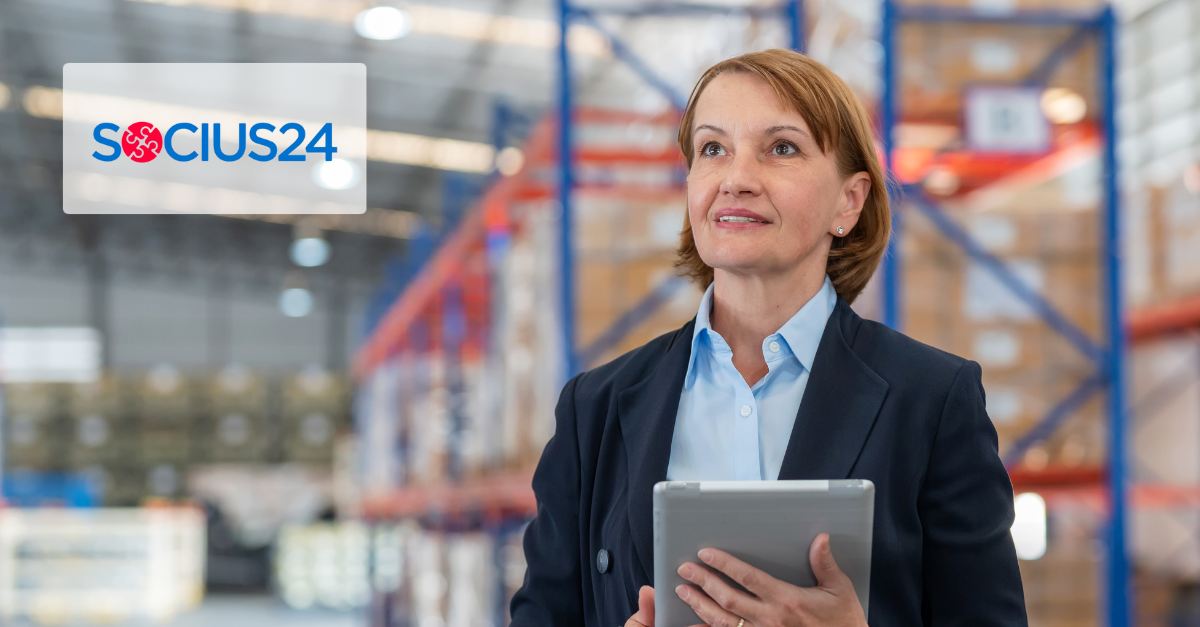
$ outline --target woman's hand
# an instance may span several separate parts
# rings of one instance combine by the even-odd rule
[[[654,627],[654,588],[650,586],[644,586],[639,589],[639,596],[638,601],[639,609],[626,623],[624,627]]]
[[[700,559],[713,568],[723,573],[755,595],[751,596],[733,588],[708,569],[693,563],[686,563],[678,569],[681,576],[702,590],[690,585],[680,585],[675,591],[706,624],[715,627],[866,627],[865,616],[851,581],[838,567],[829,548],[829,536],[821,533],[810,547],[810,562],[817,581],[817,587],[803,588],[780,581],[720,550],[704,549],[699,552]]]

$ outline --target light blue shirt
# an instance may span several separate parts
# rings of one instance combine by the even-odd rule
[[[700,304],[691,345],[691,356],[679,404],[666,479],[674,481],[726,480],[776,480],[778,475],[824,328],[836,304],[837,295],[827,276],[821,290],[775,333],[764,339],[762,349],[769,372],[751,388],[732,364],[732,352],[725,340],[710,327],[713,286],[708,287]]]

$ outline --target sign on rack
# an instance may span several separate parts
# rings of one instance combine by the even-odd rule
[[[1041,109],[1040,100],[1042,91],[1040,87],[985,86],[969,88],[965,95],[964,120],[966,141],[970,149],[979,152],[1022,153],[1041,153],[1050,149],[1050,131],[1049,124]]]

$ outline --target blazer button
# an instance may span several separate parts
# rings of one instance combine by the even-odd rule
[[[605,549],[600,549],[597,554],[596,559],[596,567],[600,574],[605,574],[610,570],[611,560],[610,552]]]

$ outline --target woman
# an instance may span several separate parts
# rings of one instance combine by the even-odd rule
[[[695,609],[699,622],[718,627],[867,624],[850,582],[838,569],[824,534],[813,543],[809,558],[819,583],[815,588],[792,587],[718,550],[706,549],[697,557],[755,594],[741,593],[695,563],[679,569],[688,584],[673,590],[652,590],[652,485],[663,480],[870,479],[876,488],[869,619],[872,625],[1024,625],[1026,621],[1020,576],[1009,531],[1013,518],[1012,487],[997,454],[996,434],[985,412],[979,365],[931,348],[854,313],[850,305],[873,273],[886,247],[890,221],[887,195],[866,112],[848,87],[827,68],[795,52],[770,49],[721,62],[702,75],[683,115],[678,139],[688,166],[688,208],[677,263],[706,290],[695,320],[565,384],[556,412],[557,428],[533,477],[539,512],[525,534],[526,579],[511,603],[513,625],[568,625],[652,627],[654,594],[677,594]]]

